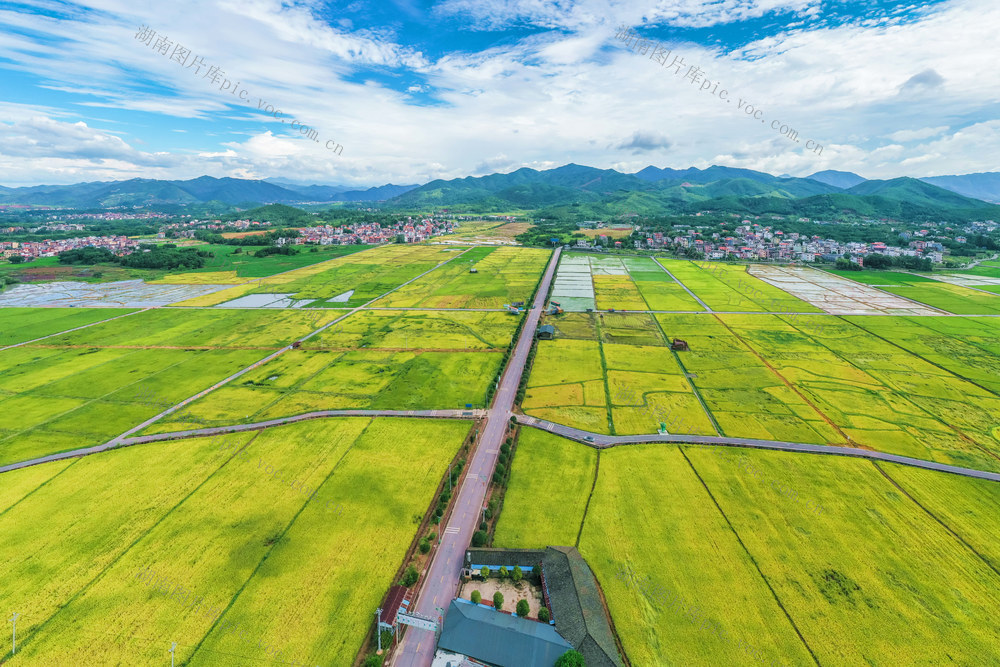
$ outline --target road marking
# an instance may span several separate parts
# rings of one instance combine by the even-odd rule
[[[444,530],[444,534],[457,534],[461,531],[459,527],[449,527]]]

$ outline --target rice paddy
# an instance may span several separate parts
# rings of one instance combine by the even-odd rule
[[[495,546],[517,548],[549,544],[576,544],[597,576],[624,647],[633,665],[763,664],[980,664],[1000,659],[1000,631],[989,619],[1000,607],[1000,575],[994,566],[998,545],[995,533],[979,527],[1000,504],[1000,484],[892,465],[880,469],[870,462],[845,458],[697,446],[641,445],[614,448],[598,454],[580,444],[546,442],[552,460],[539,455],[538,437],[527,430],[515,456],[511,483],[496,532]],[[516,482],[516,472],[540,467],[561,484],[540,486]],[[581,492],[596,478],[592,496]]]
[[[390,584],[416,529],[413,521],[426,511],[443,474],[469,428],[467,424],[443,420],[339,419],[277,427],[260,433],[153,443],[3,475],[21,489],[22,498],[0,515],[0,529],[7,538],[0,545],[0,559],[9,565],[0,574],[0,605],[20,611],[17,654],[9,664],[157,664],[167,649],[152,637],[174,638],[181,665],[241,665],[271,660],[309,664],[351,664],[370,623],[370,611]],[[282,477],[316,489],[315,497],[282,481]]]

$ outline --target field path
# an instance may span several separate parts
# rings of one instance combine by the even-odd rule
[[[703,301],[690,289],[675,276],[653,256],[653,261],[690,295],[694,299],[709,313],[715,312]],[[661,312],[659,311],[649,311],[652,312]]]
[[[0,347],[0,351],[2,351],[30,344],[66,333],[79,330],[100,324],[132,315],[152,309],[153,308],[143,308],[133,312],[113,317],[77,327],[61,331],[31,340],[3,347]]]
[[[292,349],[292,344],[289,344],[258,361],[154,416],[114,438],[105,444],[114,446],[132,434],[140,431],[164,417],[174,413],[211,392],[227,384]],[[298,339],[299,342],[307,340],[356,313],[375,301],[397,290],[461,256],[470,249],[467,249],[439,263],[430,269],[357,307],[346,312],[341,316]]]
[[[488,487],[510,419],[514,401],[561,252],[561,248],[557,248],[550,259],[509,362],[502,375],[477,446],[472,454],[456,496],[454,508],[447,525],[441,527],[439,543],[426,573],[421,579],[416,601],[410,608],[411,612],[441,620],[437,608],[446,608],[455,595],[466,549],[480,520]],[[436,638],[434,633],[411,628],[404,636],[391,661],[393,667],[428,667],[432,662],[435,651]]]
[[[648,443],[674,443],[740,447],[818,454],[835,455],[884,461],[975,478],[1000,481],[1000,473],[990,472],[875,451],[839,446],[729,437],[672,434],[652,434],[625,436],[613,436],[594,433],[520,414],[515,416],[520,424],[544,430],[598,449],[604,449],[619,446]]]

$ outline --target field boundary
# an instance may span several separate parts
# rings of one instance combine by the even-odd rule
[[[699,482],[703,487],[722,518],[758,573],[761,579],[768,588],[778,606],[784,614],[805,648],[818,666],[820,662],[776,592],[754,556],[745,544],[712,492],[686,454],[681,449],[680,453]]]

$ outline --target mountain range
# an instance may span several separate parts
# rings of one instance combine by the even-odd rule
[[[957,223],[973,219],[1000,218],[1000,207],[908,176],[889,180],[868,180],[849,172],[820,172],[807,178],[781,177],[752,170],[720,166],[675,170],[649,166],[634,174],[570,164],[544,171],[522,168],[507,174],[432,181],[389,200],[386,205],[415,208],[440,207],[494,211],[517,209],[540,209],[538,216],[574,220],[597,219],[626,214],[652,215],[720,211],[742,214],[773,213],[823,219],[851,215],[862,218],[889,218],[908,221],[939,220]]]
[[[78,208],[108,208],[118,206],[135,206],[180,205],[215,202],[231,205],[267,203],[290,203],[383,201],[417,187],[417,185],[387,185],[360,190],[344,186],[298,185],[288,182],[277,183],[267,181],[203,176],[189,180],[130,179],[125,181],[80,183],[71,185],[48,185],[14,188],[0,187],[0,204],[20,204]]]
[[[748,169],[720,166],[680,169],[649,166],[633,174],[572,164],[546,170],[521,168],[509,173],[431,181],[422,185],[386,185],[360,190],[347,186],[302,184],[283,179],[251,180],[203,176],[189,180],[134,179],[123,181],[8,188],[0,186],[0,204],[21,204],[79,208],[105,208],[117,206],[171,206],[211,203],[246,206],[261,203],[383,202],[379,207],[417,209],[446,207],[490,211],[539,208],[544,216],[589,219],[631,213],[650,215],[711,210],[751,214],[772,213],[822,217],[848,213],[856,216],[957,221],[1000,217],[1000,173],[880,180],[868,180],[852,172],[826,170],[804,178],[774,175]]]

